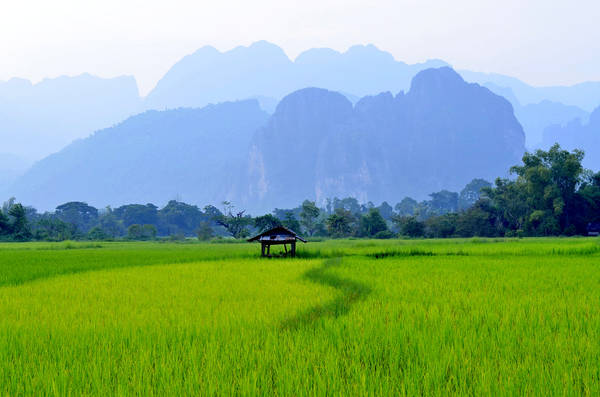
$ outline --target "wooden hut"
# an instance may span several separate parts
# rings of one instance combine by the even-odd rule
[[[261,244],[261,256],[271,257],[270,252],[270,245],[284,245],[285,254],[288,255],[287,245],[290,244],[290,249],[289,253],[291,257],[295,257],[296,251],[296,241],[299,240],[306,243],[306,240],[299,236],[293,231],[282,226],[278,226],[253,237],[247,240],[249,242],[259,241]]]

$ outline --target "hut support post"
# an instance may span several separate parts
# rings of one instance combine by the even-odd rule
[[[261,242],[261,256],[264,257],[265,255],[265,243],[263,242]]]
[[[291,257],[295,257],[296,253],[296,243],[295,241],[291,243]]]

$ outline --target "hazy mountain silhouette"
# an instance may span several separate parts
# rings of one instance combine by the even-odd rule
[[[210,103],[214,103],[230,100],[242,99],[258,95],[278,98],[294,89],[290,66],[292,63],[281,48],[269,43],[262,41],[245,48],[241,46],[223,53],[210,46],[205,46],[176,63],[164,76],[146,98],[146,107],[154,109],[185,107],[200,107]]]
[[[277,45],[262,41],[246,47],[238,47],[230,51],[221,52],[212,47],[204,47],[182,59],[173,66],[144,100],[140,99],[135,81],[132,77],[103,79],[87,75],[47,79],[35,85],[26,80],[14,79],[0,84],[0,137],[4,142],[2,151],[24,157],[31,162],[62,148],[73,140],[87,136],[95,130],[108,127],[144,109],[162,110],[183,107],[201,107],[210,103],[255,98],[266,112],[273,113],[279,100],[295,90],[313,86],[343,93],[354,104],[360,97],[386,91],[397,92],[408,89],[412,78],[421,70],[445,65],[444,61],[434,60],[419,64],[411,65],[395,60],[392,55],[371,45],[358,45],[341,52],[325,48],[309,49],[292,61]],[[516,115],[524,127],[529,147],[536,147],[541,141],[543,128],[556,123],[565,123],[575,117],[586,119],[586,113],[600,104],[600,83],[588,82],[569,87],[532,87],[515,78],[500,75],[461,71],[466,81],[478,82],[510,100],[514,107]]]
[[[89,135],[94,131],[114,124],[139,111],[141,103],[136,82],[132,77],[121,77],[110,79],[104,79],[85,74],[74,77],[62,77],[44,80],[36,84],[23,79],[12,79],[6,82],[0,82],[0,137],[3,146],[2,151],[30,159],[35,160],[61,149],[74,139]]]
[[[204,47],[175,64],[147,97],[146,107],[156,109],[175,108],[181,106],[198,106],[232,99],[258,98],[263,108],[271,114],[274,109],[274,101],[295,90],[307,87],[319,87],[342,93],[355,104],[360,97],[386,91],[394,92],[405,91],[409,88],[411,79],[421,70],[447,65],[444,61],[434,60],[419,64],[411,65],[398,61],[389,53],[378,49],[374,45],[354,46],[342,53],[328,48],[314,48],[303,52],[293,61],[288,58],[280,47],[262,40],[247,47],[238,47],[228,52],[220,52],[212,47]],[[517,118],[521,123],[526,134],[528,148],[541,145],[543,129],[553,124],[564,123],[577,117],[586,119],[587,113],[584,109],[592,110],[600,103],[600,83],[584,83],[570,87],[533,87],[513,77],[467,71],[460,71],[466,81],[479,83],[499,95],[506,97],[513,105]],[[273,101],[264,101],[260,98],[273,98]]]
[[[575,119],[564,125],[554,125],[547,128],[544,132],[543,148],[547,148],[555,143],[559,143],[562,147],[570,150],[577,149],[582,149],[586,154],[583,163],[585,167],[590,168],[595,171],[600,171],[600,106],[591,113],[587,124],[580,119]]]
[[[361,99],[354,107],[342,94],[318,88],[308,88],[293,93],[283,99],[266,126],[257,133],[249,153],[247,190],[241,193],[245,205],[252,207],[259,205],[263,210],[297,203],[306,198],[316,199],[321,205],[327,197],[353,196],[364,202],[368,201],[399,200],[406,195],[418,198],[442,189],[458,189],[476,177],[491,179],[505,174],[510,166],[518,162],[524,151],[524,135],[509,102],[478,85],[466,83],[452,68],[423,70],[414,78],[409,93],[394,96],[388,92]]]
[[[466,70],[460,70],[459,72],[466,81],[474,82],[488,86],[488,83],[492,83],[497,87],[510,88],[520,103],[524,105],[531,104],[535,104],[544,101],[558,102],[567,105],[576,106],[586,111],[590,112],[600,104],[600,82],[585,82],[570,86],[557,86],[535,87],[527,84],[516,78],[492,73],[491,74],[475,72]],[[493,87],[488,87],[494,91]]]
[[[261,110],[256,100],[208,106],[202,109],[181,109],[166,111],[149,111],[132,117],[114,127],[99,131],[88,138],[76,141],[61,151],[46,158],[36,164],[11,187],[11,193],[25,203],[33,205],[40,209],[52,209],[57,205],[68,201],[79,200],[96,206],[117,205],[136,202],[161,204],[175,198],[200,204],[217,203],[225,198],[234,177],[239,174],[241,165],[245,159],[252,133],[267,120],[267,114]]]
[[[533,148],[540,147],[542,144],[544,130],[550,126],[558,124],[562,125],[574,119],[579,119],[586,122],[589,117],[589,113],[578,107],[574,106],[568,106],[561,103],[553,102],[546,100],[536,104],[529,104],[524,106],[514,107],[515,115],[520,122],[526,134],[528,147]]]
[[[0,192],[2,192],[19,177],[24,174],[27,169],[31,166],[31,162],[21,157],[8,153],[0,153]]]
[[[427,68],[445,65],[442,61],[429,61],[423,64],[411,65],[396,61],[390,53],[379,50],[373,45],[351,47],[348,51],[342,53],[329,49],[311,49],[300,54],[295,61],[290,60],[280,47],[261,40],[247,47],[241,46],[229,51],[221,52],[210,46],[204,47],[192,54],[185,57],[173,66],[150,93],[146,99],[146,108],[156,109],[187,107],[197,107],[226,100],[242,99],[258,96],[280,98],[295,90],[310,86],[316,86],[338,91],[342,91],[350,95],[362,96],[388,90],[396,92],[407,89],[413,76],[419,71]]]
[[[420,198],[444,188],[457,190],[476,177],[490,179],[506,173],[508,167],[518,162],[524,150],[524,135],[508,101],[475,84],[467,84],[450,68],[424,70],[414,78],[409,92],[394,96],[388,92],[360,99],[355,106],[342,94],[319,88],[302,89],[284,97],[271,117],[261,110],[256,100],[211,105],[204,108],[146,112],[70,145],[60,152],[41,161],[15,183],[12,190],[19,200],[46,210],[66,201],[81,200],[97,206],[139,202],[163,203],[175,198],[202,205],[229,199],[255,212],[294,205],[307,198],[322,201],[328,197],[354,196],[363,201],[399,200],[406,195]]]
[[[221,52],[210,46],[204,47],[178,61],[159,82],[156,87],[147,97],[146,107],[159,109],[192,106],[196,107],[225,100],[240,99],[257,96],[280,98],[297,89],[314,86],[360,97],[386,91],[397,92],[408,89],[412,78],[421,70],[448,65],[443,60],[431,60],[424,63],[411,65],[395,60],[390,53],[380,50],[373,45],[355,45],[343,53],[327,48],[314,48],[301,53],[294,61],[290,60],[281,48],[264,40],[245,47],[241,46],[229,51]],[[533,87],[516,78],[499,74],[491,74],[462,70],[458,71],[466,81],[479,83],[502,95],[497,89],[509,88],[521,105],[536,104],[546,100],[580,108],[589,112],[600,104],[600,82],[586,82],[571,86]]]
[[[501,87],[493,83],[488,82],[483,85],[493,92],[506,98],[513,106],[515,115],[523,127],[526,137],[526,146],[530,149],[534,149],[542,146],[543,132],[547,127],[558,124],[564,124],[576,118],[586,121],[590,114],[577,106],[571,106],[556,102],[546,100],[536,103],[522,105],[509,87]]]

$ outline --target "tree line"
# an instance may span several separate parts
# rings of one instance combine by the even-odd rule
[[[158,238],[181,239],[194,236],[201,240],[228,237],[240,239],[276,226],[284,226],[310,237],[353,237],[390,238],[398,236],[442,238],[449,237],[543,236],[587,234],[590,225],[600,225],[600,174],[584,169],[582,165],[584,154],[581,150],[567,151],[555,145],[547,151],[539,150],[533,153],[524,153],[522,164],[511,168],[512,178],[498,178],[493,185],[483,179],[474,179],[459,192],[442,191],[430,194],[430,200],[419,201],[406,197],[393,207],[385,201],[377,207],[371,202],[360,204],[356,198],[328,199],[321,209],[313,201],[305,200],[299,207],[288,209],[275,209],[272,213],[252,217],[225,200],[220,208],[210,205],[203,208],[173,200],[162,208],[152,204],[130,204],[114,208],[99,209],[82,202],[70,202],[58,206],[54,212],[38,213],[35,208],[26,207],[12,199],[5,202],[0,211],[0,241],[17,241],[108,240],[112,239],[151,240]]]

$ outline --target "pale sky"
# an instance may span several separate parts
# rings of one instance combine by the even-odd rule
[[[508,0],[498,1],[476,0],[376,0],[368,1],[346,0],[305,0],[301,1],[269,0],[236,1],[230,0],[199,1],[175,0],[0,0],[0,80],[21,77],[36,81],[46,77],[81,74],[85,72],[104,77],[134,75],[144,96],[177,60],[205,45],[211,45],[222,51],[265,39],[280,46],[292,58],[310,47],[328,47],[343,51],[353,44],[372,44],[393,54],[396,59],[411,63],[437,58],[447,61],[456,68],[512,75],[534,85],[567,85],[589,80],[600,81],[600,0]]]

